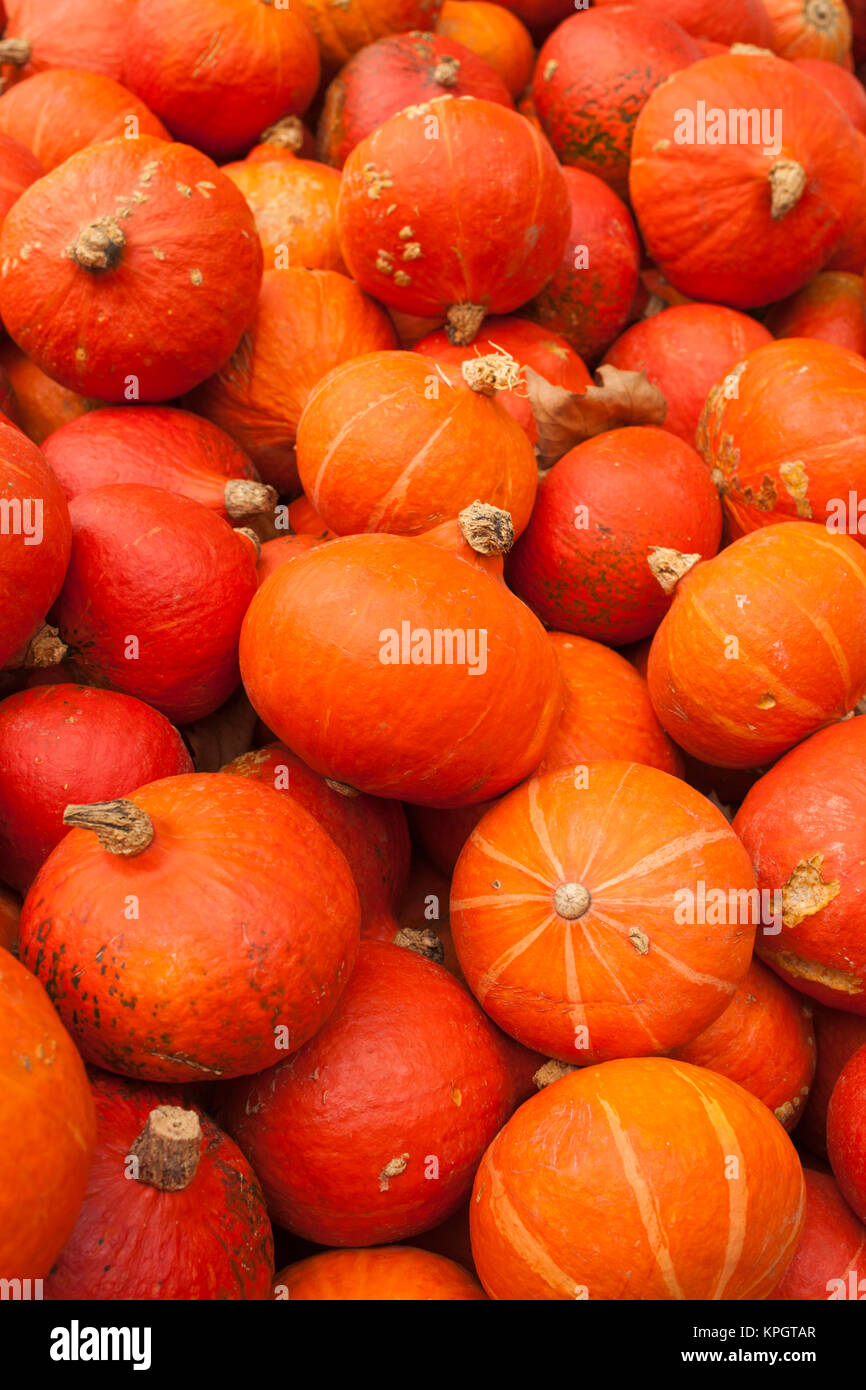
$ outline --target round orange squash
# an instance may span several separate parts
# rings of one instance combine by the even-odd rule
[[[794,296],[773,306],[764,322],[776,338],[815,338],[866,357],[866,298],[862,276],[843,272],[825,272],[819,274]]]
[[[324,74],[331,74],[346,63],[353,54],[381,36],[417,29],[428,30],[433,28],[442,0],[344,0],[337,6],[327,0],[302,0],[301,8],[310,21],[318,42]]]
[[[14,81],[53,68],[75,68],[104,74],[116,80],[121,80],[129,26],[130,9],[128,0],[102,0],[97,6],[90,0],[53,0],[49,6],[42,0],[4,0],[6,21],[0,59],[6,81]]]
[[[739,43],[767,48],[771,46],[772,29],[763,0],[727,0],[721,7],[712,0],[665,0],[664,14],[667,19],[674,21],[694,37],[724,45]],[[593,8],[603,8],[622,4],[624,0],[593,0]],[[657,11],[656,0],[629,0],[641,8]]]
[[[866,92],[858,78],[839,63],[818,58],[794,59],[795,66],[813,78],[840,104],[855,128],[862,132],[866,132]]]
[[[40,161],[25,144],[18,139],[0,129],[0,225],[8,212],[26,188],[42,177],[44,170]]]
[[[139,98],[112,78],[102,74],[67,68],[51,68],[10,87],[0,98],[0,132],[13,137],[31,150],[47,173],[87,145],[122,136],[130,138],[143,134],[170,140],[170,135],[162,123]]]
[[[838,63],[851,62],[852,27],[850,14],[844,0],[763,0],[771,25],[770,47],[783,58],[794,60],[804,58],[822,59]]]
[[[516,99],[523,93],[530,82],[535,54],[531,36],[520,18],[508,8],[482,0],[445,0],[436,23],[436,33],[456,41],[486,60],[500,75],[512,97]]]
[[[102,402],[81,395],[61,385],[48,376],[10,339],[0,342],[0,365],[6,374],[15,393],[16,417],[23,431],[35,444],[40,445],[48,435],[61,426],[100,406]]]
[[[409,1246],[383,1246],[370,1249],[328,1251],[288,1266],[275,1275],[274,1295],[277,1300],[308,1301],[487,1301],[481,1285],[470,1273],[455,1262],[440,1255]]]
[[[269,269],[287,269],[291,266],[345,272],[336,231],[336,211],[340,188],[340,176],[338,172],[312,160],[279,158],[272,160],[243,161],[222,166],[222,170],[241,192],[252,210],[262,247],[265,267]]]

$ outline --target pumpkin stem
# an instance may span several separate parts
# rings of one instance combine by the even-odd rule
[[[780,220],[798,204],[806,185],[806,174],[801,165],[794,160],[782,159],[776,161],[771,167],[768,175],[771,191],[771,216],[773,220]]]
[[[278,495],[275,489],[265,484],[246,479],[230,479],[225,486],[224,492],[225,510],[231,519],[239,519],[249,516],[272,513],[277,503]]]
[[[472,390],[490,397],[494,396],[499,390],[513,390],[520,384],[522,368],[507,352],[501,350],[494,353],[467,359],[461,365],[461,372],[466,383]]]
[[[440,59],[433,70],[433,80],[438,84],[447,88],[453,88],[459,80],[460,60],[454,57],[445,56]]]
[[[260,143],[269,144],[281,148],[288,149],[296,153],[302,148],[304,133],[302,121],[298,116],[290,115],[284,117],[264,130],[260,136]]]
[[[129,799],[87,804],[70,804],[65,809],[62,819],[64,825],[91,830],[95,833],[102,848],[114,854],[129,857],[136,855],[147,849],[154,839],[154,827],[147,813]]]
[[[553,895],[553,904],[556,911],[561,917],[570,920],[575,920],[583,916],[591,905],[591,897],[589,892],[582,884],[574,882],[568,882],[558,886]]]
[[[11,37],[0,40],[0,64],[22,67],[30,62],[32,51],[30,42],[22,38]]]
[[[507,554],[512,547],[514,540],[514,529],[511,515],[503,509],[476,500],[468,507],[459,513],[458,519],[459,527],[464,539],[471,548],[480,555]]]
[[[479,330],[483,321],[486,311],[484,306],[465,303],[450,306],[447,314],[445,328],[450,344],[458,346],[465,346],[471,343]]]
[[[256,564],[261,556],[261,551],[262,547],[260,538],[252,528],[248,527],[235,527],[235,534],[246,538],[252,544],[255,555]]]
[[[444,946],[440,937],[432,928],[407,928],[403,927],[393,937],[393,944],[409,949],[438,964],[442,964],[444,960]]]
[[[193,1179],[199,1163],[202,1135],[198,1113],[177,1106],[163,1105],[155,1108],[149,1112],[144,1128],[132,1145],[129,1154],[137,1159],[136,1180],[155,1187],[162,1191],[179,1191],[187,1187]]]
[[[532,1079],[537,1089],[541,1090],[577,1069],[576,1067],[551,1058],[535,1072]]]
[[[827,3],[827,0],[808,0],[805,6],[804,17],[805,21],[820,31],[832,31],[836,17],[833,6]]]
[[[111,269],[118,263],[126,243],[123,231],[119,223],[114,217],[108,216],[97,220],[82,230],[68,253],[80,267],[90,271]]]
[[[684,554],[674,549],[663,547],[652,547],[648,557],[648,565],[654,577],[666,594],[672,594],[681,578],[703,558],[700,554]]]
[[[730,54],[768,56],[772,57],[776,56],[773,50],[760,46],[747,43],[736,43],[730,46]]]
[[[18,669],[41,669],[53,667],[61,663],[68,652],[68,646],[60,639],[58,628],[43,622],[30,639],[18,664]]]

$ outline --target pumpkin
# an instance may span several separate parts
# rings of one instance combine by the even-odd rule
[[[70,557],[71,529],[67,504],[61,487],[40,450],[11,423],[0,423],[0,480],[3,502],[3,524],[0,530],[0,668],[15,659],[35,633],[60,590]]]
[[[666,19],[676,22],[687,32],[697,38],[724,45],[749,44],[764,48],[771,47],[772,29],[764,0],[728,0],[722,7],[711,0],[666,0],[664,12]],[[593,0],[593,8],[600,8],[622,4],[622,0]],[[641,8],[656,11],[654,0],[629,0]]]
[[[256,473],[247,456],[225,433],[200,416],[169,407],[111,407],[86,415],[61,427],[44,441],[43,451],[69,500],[88,489],[115,483],[137,483],[162,488],[195,501],[229,518],[240,520],[252,515],[273,512],[276,496],[274,490],[256,481]]]
[[[119,138],[86,147],[24,192],[7,216],[0,238],[0,256],[6,273],[0,280],[0,312],[11,337],[47,372],[68,388],[110,401],[167,399],[189,389],[223,365],[254,316],[263,260],[252,214],[240,193],[207,157],[188,147],[141,135],[136,141]],[[45,315],[45,304],[63,302],[64,314]]]
[[[67,807],[63,823],[74,827],[49,856],[25,899],[20,926],[20,959],[42,980],[87,1061],[142,1080],[188,1081],[241,1075],[271,1065],[281,1050],[294,1051],[320,1028],[333,1009],[351,971],[359,935],[359,901],[346,860],[328,836],[301,806],[266,786],[228,775],[192,773],[151,782],[123,800]]]
[[[19,140],[0,128],[0,224],[25,189],[42,177],[44,171],[39,159]]]
[[[392,944],[362,941],[357,965],[332,1016],[300,1052],[261,1074],[221,1088],[218,1118],[248,1157],[264,1188],[272,1218],[290,1231],[330,1247],[379,1245],[410,1237],[442,1221],[464,1203],[483,1150],[532,1085],[515,1079],[514,1045],[502,1037],[468,993],[444,968]]]
[[[307,497],[303,494],[289,504],[285,511],[290,531],[298,535],[312,536],[318,539],[332,538],[334,533],[328,530],[324,522],[315,510]]]
[[[455,1262],[437,1254],[407,1246],[386,1246],[370,1249],[328,1251],[286,1267],[274,1277],[275,1298],[307,1301],[488,1301],[477,1279]]]
[[[866,361],[860,354],[815,338],[785,338],[749,353],[709,394],[698,430],[698,445],[709,467],[715,470],[733,536],[788,519],[803,518],[822,523],[828,532],[858,537],[866,532],[857,495],[866,493],[866,479],[857,438],[866,425]]]
[[[764,5],[770,19],[772,31],[769,46],[783,58],[792,59],[813,58],[842,63],[850,60],[852,36],[851,18],[844,0],[764,0]]]
[[[265,1300],[269,1295],[273,1269],[273,1239],[259,1183],[237,1146],[199,1109],[182,1106],[175,1088],[156,1087],[105,1074],[94,1074],[91,1081],[97,1116],[97,1139],[87,1189],[76,1225],[44,1287],[47,1300]]]
[[[178,5],[176,0],[138,0],[128,19],[128,38],[123,80],[166,124],[176,137],[219,159],[241,154],[253,144],[261,131],[284,114],[303,114],[317,89],[320,67],[316,42],[302,5],[275,5],[267,0],[197,0],[196,5]]]
[[[7,19],[0,51],[0,62],[6,82],[13,81],[53,68],[75,68],[104,74],[120,81],[126,47],[130,13],[128,0],[105,0],[97,6],[90,0],[53,0],[49,7],[44,0],[4,0]]]
[[[536,766],[564,696],[555,657],[540,624],[494,575],[478,571],[458,555],[409,537],[367,534],[333,540],[272,573],[250,605],[241,636],[241,670],[249,698],[266,725],[314,770],[370,794],[435,805],[464,804],[486,799],[517,783]],[[484,680],[472,677],[484,665]]]
[[[866,357],[866,300],[862,276],[841,272],[826,272],[818,275],[793,297],[772,307],[765,319],[766,325],[777,338],[816,338]]]
[[[40,445],[48,435],[65,423],[99,406],[101,402],[86,398],[62,386],[46,375],[9,339],[0,342],[0,365],[14,392],[16,421],[25,433],[35,444]]]
[[[512,98],[517,99],[525,90],[531,78],[535,54],[531,37],[523,22],[508,8],[482,0],[445,0],[436,23],[436,33],[446,39],[458,42],[484,60],[499,74]]]
[[[336,365],[364,353],[393,348],[396,338],[387,315],[348,278],[330,271],[295,268],[264,272],[256,317],[229,361],[188,398],[188,405],[227,432],[250,456],[264,480],[291,496],[300,491],[295,456],[296,427],[313,387]]]
[[[241,192],[252,210],[263,249],[264,263],[269,269],[285,269],[292,265],[341,272],[345,271],[336,232],[336,211],[341,179],[337,172],[311,160],[284,157],[268,161],[246,161],[225,165],[222,170]]]
[[[256,555],[247,537],[238,534],[206,506],[163,489],[117,483],[79,494],[70,505],[73,535],[72,557],[56,610],[60,632],[87,683],[105,685],[145,700],[176,723],[189,722],[215,710],[238,683],[237,646],[242,617],[257,588]]]
[[[315,819],[343,853],[351,870],[360,897],[362,934],[391,940],[400,928],[393,914],[408,882],[410,845],[404,812],[399,802],[350,793],[351,789],[331,783],[307,767],[300,758],[279,743],[272,743],[228,762],[223,771],[266,783],[301,805]]]
[[[557,268],[568,231],[571,211],[565,181],[549,144],[521,115],[489,101],[460,97],[438,99],[395,115],[358,144],[345,162],[338,212],[339,235],[348,270],[366,291],[403,312],[430,317],[446,315],[452,342],[471,343],[486,313],[508,314],[536,294]]]
[[[509,583],[546,624],[558,630],[614,644],[637,641],[656,629],[670,603],[646,562],[656,546],[714,556],[721,538],[721,508],[711,477],[694,450],[668,432],[652,425],[609,430],[573,448],[543,477],[530,523],[506,564]]]
[[[668,280],[687,296],[743,309],[765,304],[794,293],[823,267],[853,215],[860,196],[862,161],[857,135],[844,113],[813,80],[780,58],[752,53],[734,53],[701,60],[654,89],[635,125],[629,183],[632,204],[650,257]]]
[[[408,808],[409,823],[414,842],[420,846],[438,872],[450,880],[461,851],[471,832],[490,808],[495,805],[498,798],[489,801],[452,809],[412,806]]]
[[[317,537],[309,535],[296,535],[278,536],[262,544],[257,564],[257,574],[259,585],[277,568],[322,543]]]
[[[638,114],[652,91],[678,70],[702,58],[700,44],[666,16],[633,6],[612,15],[595,8],[577,13],[560,24],[539,51],[531,90],[536,113],[561,162],[596,174],[622,198],[627,195],[630,148]]]
[[[563,172],[572,206],[572,224],[558,269],[525,311],[539,324],[562,335],[581,357],[594,364],[627,323],[637,288],[640,253],[634,225],[625,204],[603,180],[583,169],[567,167]]]
[[[111,77],[98,73],[68,68],[50,68],[10,87],[0,98],[0,132],[15,139],[32,151],[41,166],[40,173],[50,171],[87,145],[121,136],[133,138],[140,133],[169,140],[169,132],[143,102]]]
[[[844,1198],[862,1222],[866,1222],[866,1046],[862,1046],[847,1062],[838,1079],[831,1095],[827,1116],[827,1150],[834,1177]]]
[[[442,0],[345,0],[337,7],[325,0],[302,0],[302,10],[307,16],[317,37],[324,74],[331,74],[346,63],[353,54],[384,35],[419,29],[432,29]]]
[[[834,249],[824,265],[826,271],[843,271],[860,275],[866,260],[866,136],[858,130],[856,134],[862,163],[857,202]]]
[[[24,893],[52,849],[67,832],[61,818],[68,803],[113,799],[158,778],[192,771],[192,762],[179,733],[162,716],[141,701],[111,691],[67,684],[32,687],[0,702],[0,877]]]
[[[857,130],[866,133],[866,93],[860,81],[850,72],[838,63],[819,58],[794,59],[794,65],[818,82],[839,104]]]
[[[17,944],[18,926],[20,915],[21,901],[18,895],[0,883],[0,947],[15,954]]]
[[[0,1128],[4,1140],[0,1149],[0,1213],[0,1278],[40,1278],[46,1275],[72,1231],[85,1191],[96,1129],[94,1106],[81,1058],[40,983],[6,950],[0,952]]]
[[[653,705],[665,730],[688,753],[717,767],[757,767],[777,757],[816,729],[842,718],[866,691],[866,555],[850,537],[830,534],[813,523],[792,521],[755,531],[735,542],[713,559],[695,565],[677,582],[673,604],[656,633],[649,659],[648,682]]]
[[[665,1058],[636,1058],[576,1070],[543,1089],[509,1120],[486,1152],[476,1176],[470,1210],[472,1249],[479,1276],[490,1298],[501,1300],[741,1301],[762,1298],[774,1287],[796,1248],[804,1218],[805,1196],[801,1166],[789,1137],[762,1103],[724,1076]]]
[[[862,1299],[866,1293],[866,1285],[860,1273],[866,1250],[866,1230],[843,1199],[835,1182],[829,1175],[806,1168],[804,1172],[806,1195],[806,1216],[800,1239],[792,1260],[779,1283],[766,1297],[768,1301],[832,1301],[842,1299]]]
[[[807,1104],[798,1128],[798,1143],[820,1157],[826,1157],[826,1123],[828,1106],[832,1091],[843,1068],[857,1050],[866,1044],[866,1017],[848,1013],[836,1008],[830,1008],[815,1001],[811,1005],[813,1012],[813,1024],[817,1045],[817,1065]]]
[[[316,159],[316,145],[314,135],[298,116],[290,115],[282,118],[262,132],[259,138],[259,143],[250,150],[247,156],[248,162],[267,161],[298,156],[308,159]]]
[[[510,512],[518,535],[530,518],[537,485],[537,466],[532,448],[521,426],[495,399],[498,363],[509,364],[515,381],[518,373],[513,360],[494,356],[478,359],[475,372],[471,362],[459,385],[439,378],[434,360],[413,352],[388,351],[363,355],[335,367],[312,391],[297,429],[297,456],[300,479],[307,496],[328,527],[342,536],[368,530],[415,535],[453,517],[479,497]]]
[[[866,5],[863,0],[846,0],[848,10],[852,21],[853,37],[853,56],[856,63],[860,66],[866,57]]]
[[[664,427],[694,447],[699,419],[709,391],[749,352],[770,342],[771,334],[762,324],[742,313],[719,305],[689,304],[669,307],[632,325],[607,349],[603,361],[623,370],[643,371],[649,380],[661,389],[667,404]]]

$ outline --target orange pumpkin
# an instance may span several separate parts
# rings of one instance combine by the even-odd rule
[[[766,48],[770,47],[772,29],[763,0],[727,0],[723,6],[712,0],[665,0],[664,16],[677,23],[690,34],[699,39],[725,45],[736,43],[749,44]],[[641,8],[657,11],[656,0],[630,0]],[[621,4],[623,0],[593,0],[594,9]]]
[[[40,161],[25,144],[18,139],[0,129],[0,224],[25,189],[42,177],[44,170]]]
[[[823,267],[828,271],[843,271],[860,275],[866,262],[866,135],[857,129],[856,133],[861,159],[861,166],[857,201],[855,207],[844,228],[841,236]]]
[[[259,585],[277,568],[323,542],[313,535],[292,535],[278,536],[262,543],[257,565],[257,573]]]
[[[866,357],[866,298],[862,276],[841,272],[826,272],[818,275],[793,297],[772,307],[765,320],[766,325],[776,338],[816,338]]]
[[[50,7],[42,0],[5,0],[6,22],[0,55],[5,81],[15,81],[52,68],[73,68],[102,73],[120,81],[128,34],[130,11],[128,0],[105,0],[97,6],[90,0],[52,0]]]
[[[415,29],[428,30],[433,28],[442,0],[344,0],[337,6],[326,0],[302,0],[301,8],[309,20],[317,38],[324,74],[330,74],[345,64],[353,54],[381,36]]]
[[[506,7],[483,0],[445,0],[436,23],[436,33],[457,41],[487,61],[500,75],[508,90],[515,99],[523,93],[531,78],[535,53],[531,37],[523,22]]]
[[[488,1301],[477,1279],[455,1262],[442,1256],[409,1246],[381,1246],[370,1249],[328,1251],[293,1264],[278,1272],[274,1281],[274,1295],[277,1300],[308,1301]]]
[[[852,38],[851,16],[843,0],[764,0],[764,6],[770,19],[772,30],[769,45],[780,56],[788,59],[813,58],[827,60],[839,63],[850,62]]]
[[[818,82],[840,105],[856,129],[866,133],[866,93],[860,81],[849,71],[838,63],[819,58],[794,59],[795,66]]]
[[[252,210],[262,245],[265,266],[269,269],[287,269],[291,266],[345,272],[336,232],[336,210],[340,189],[340,177],[337,172],[311,160],[278,158],[270,161],[244,161],[223,166],[222,170],[241,192]]]
[[[16,417],[25,434],[39,446],[49,434],[64,424],[103,404],[99,401],[85,397],[61,385],[48,376],[10,340],[0,341],[0,365],[6,374],[15,393]]]
[[[91,144],[121,136],[131,138],[140,133],[165,139],[171,138],[161,121],[132,93],[112,78],[102,74],[67,68],[51,68],[10,87],[0,98],[0,132],[13,137],[32,150],[45,172],[52,170],[79,150]]]

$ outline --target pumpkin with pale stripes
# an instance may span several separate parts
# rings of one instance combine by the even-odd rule
[[[696,791],[668,773],[636,763],[600,761],[551,773],[525,783],[495,805],[475,827],[461,853],[452,881],[451,924],[460,964],[470,988],[495,1022],[525,1045],[566,1062],[581,1065],[622,1057],[664,1053],[691,1040],[723,1012],[750,963],[758,908],[754,877],[748,856],[720,811]]]
[[[784,1129],[763,1104],[732,1081],[707,1070],[664,1058],[637,1058],[576,1070],[545,1088],[517,1111],[487,1150],[477,1172],[470,1207],[472,1250],[479,1277],[491,1298],[499,1300],[594,1300],[736,1301],[765,1298],[784,1273],[797,1245],[805,1212],[805,1191],[799,1158]]]

